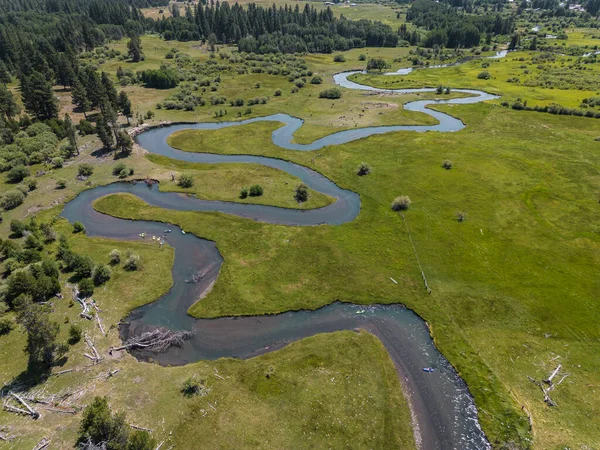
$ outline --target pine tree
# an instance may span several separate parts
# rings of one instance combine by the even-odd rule
[[[34,71],[29,77],[23,76],[21,84],[22,99],[26,111],[30,114],[34,116],[39,120],[45,120],[57,117],[58,113],[57,101],[54,95],[52,83],[41,73]]]
[[[141,41],[139,36],[133,35],[127,45],[128,51],[128,55],[132,60],[134,62],[139,62],[142,58],[142,46]]]
[[[111,128],[107,123],[102,113],[100,113],[97,118],[96,127],[97,134],[103,145],[105,149],[111,149],[114,143],[114,139]]]
[[[72,97],[72,103],[78,107],[83,113],[87,121],[87,112],[91,110],[91,103],[87,96],[87,92],[80,80],[76,77],[73,84],[73,88],[71,93]]]
[[[6,84],[11,82],[12,77],[6,65],[3,61],[0,60],[0,83]]]
[[[118,97],[117,92],[111,80],[106,72],[102,72],[101,77],[101,82],[104,93],[104,95],[108,100],[113,108],[118,108]]]
[[[4,116],[7,121],[12,121],[13,117],[20,113],[20,106],[16,102],[12,93],[4,84],[0,84],[0,116]]]
[[[130,125],[130,119],[133,115],[132,106],[131,102],[128,98],[127,94],[123,91],[120,91],[118,99],[118,108],[121,113],[125,116],[127,120],[127,124]]]
[[[66,131],[68,140],[70,145],[78,156],[80,154],[77,143],[76,134],[76,130],[73,124],[69,115],[65,113],[64,123],[64,127]]]

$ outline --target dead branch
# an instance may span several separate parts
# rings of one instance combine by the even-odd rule
[[[48,448],[51,442],[49,438],[45,437],[40,441],[39,441],[37,445],[32,449],[34,450],[42,450]]]
[[[130,426],[131,428],[139,430],[149,432],[147,433],[151,433],[154,431],[148,428],[143,427],[132,424],[130,424]]]
[[[86,353],[83,354],[95,363],[99,363],[102,359],[99,354],[96,348],[90,338],[86,335],[84,339],[89,348],[93,351],[93,355],[90,355]]]
[[[68,373],[75,371],[77,369],[68,369],[64,370],[61,371],[57,372],[56,372],[51,375],[56,376],[57,376]]]
[[[97,311],[96,315],[96,319],[99,327],[103,335],[106,336],[106,333],[99,315]],[[95,304],[94,305],[95,307]]]
[[[74,409],[63,409],[59,408],[47,407],[46,410],[59,413],[70,414],[75,414],[79,411],[78,410]]]
[[[155,450],[160,450],[160,449],[164,443],[164,441],[161,441],[158,445]]]
[[[557,406],[555,402],[554,402],[547,393],[551,390],[546,390],[541,382],[540,382],[536,380],[531,377],[527,376],[528,379],[533,383],[540,388],[543,393],[544,398],[544,402],[546,403],[550,406]]]
[[[157,328],[151,331],[145,332],[137,336],[132,337],[123,345],[119,347],[111,348],[111,351],[129,350],[135,348],[148,350],[159,353],[164,351],[173,346],[181,347],[185,341],[189,339],[194,333],[187,331],[174,331],[163,328]]]
[[[545,383],[548,384],[552,384],[552,380],[556,375],[558,373],[562,366],[560,363],[556,368],[550,375],[547,380],[541,380]]]
[[[215,407],[208,402],[207,401],[208,406],[215,411],[217,411]]]
[[[25,407],[31,416],[35,419],[39,418],[40,416],[39,412],[38,412],[29,406],[25,401],[25,400],[15,393],[11,392],[12,397],[14,398]]]

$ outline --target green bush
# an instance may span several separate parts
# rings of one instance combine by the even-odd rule
[[[22,204],[26,196],[21,192],[16,190],[6,191],[1,200],[1,206],[6,210],[10,210],[15,208]]]
[[[17,219],[12,219],[10,225],[10,230],[13,236],[18,238],[23,236],[25,231],[27,230],[27,226],[21,221]]]
[[[79,165],[78,170],[78,175],[81,176],[88,177],[92,175],[94,170],[94,169],[92,165],[87,163],[84,163]]]
[[[487,80],[491,78],[491,76],[489,72],[487,71],[481,71],[477,76],[478,80],[479,79]]]
[[[358,166],[357,173],[359,176],[363,176],[368,175],[371,171],[370,166],[366,163],[363,162]]]
[[[25,180],[25,184],[31,192],[37,188],[37,180],[32,178],[28,178],[30,179]]]
[[[308,199],[308,187],[304,184],[302,183],[296,187],[295,193],[295,197],[296,201],[301,203],[307,201]]]
[[[346,61],[345,57],[341,54],[337,54],[339,55],[335,55],[333,59],[334,62],[344,62]]]
[[[315,76],[311,78],[310,83],[315,85],[322,84],[323,81],[321,76],[317,75],[315,75]]]
[[[359,61],[365,61],[366,59],[366,55],[364,54],[360,54],[358,58]]]
[[[69,342],[72,346],[73,345],[77,343],[81,340],[83,334],[82,329],[79,325],[74,324],[70,326],[69,331]]]
[[[452,161],[448,160],[444,160],[442,164],[442,167],[446,169],[446,170],[450,170],[451,169],[453,164]]]
[[[103,264],[98,264],[94,269],[92,277],[95,285],[98,286],[102,285],[110,279],[112,274],[111,269],[107,266]]]
[[[247,198],[248,196],[248,192],[246,188],[242,188],[240,194],[240,198],[243,199]]]
[[[121,259],[121,254],[117,249],[113,249],[109,254],[110,261],[110,264],[115,265],[120,263]]]
[[[60,157],[56,157],[52,159],[52,164],[53,168],[62,168],[64,163],[64,159]]]
[[[319,94],[319,98],[336,99],[338,99],[342,97],[342,91],[338,88],[332,88],[320,92]]]
[[[280,89],[276,89],[274,93],[274,97],[275,96],[277,97],[282,95],[282,90]]]
[[[14,321],[7,317],[0,319],[0,336],[7,334],[14,328]]]
[[[85,232],[85,228],[83,224],[81,222],[77,221],[73,223],[73,232],[76,233]]]
[[[57,189],[63,189],[65,188],[67,184],[66,180],[62,179],[57,179],[56,182]]]
[[[30,171],[22,165],[18,165],[9,170],[6,176],[8,181],[12,183],[17,183],[22,181],[22,180],[30,175]]]
[[[88,298],[92,296],[94,292],[94,285],[91,279],[87,278],[84,278],[78,283],[79,295],[82,298]]]
[[[254,185],[250,187],[249,191],[249,195],[252,197],[262,196],[263,194],[263,188],[259,185]]]
[[[126,165],[123,163],[118,163],[117,165],[113,167],[112,172],[113,175],[115,176],[119,176],[122,171],[126,171]]]
[[[189,174],[181,174],[177,183],[180,187],[185,188],[190,188],[194,185],[194,181],[192,176]]]
[[[406,196],[399,196],[394,199],[391,205],[391,209],[395,211],[403,211],[408,209],[411,203],[410,197]]]
[[[140,257],[139,255],[135,254],[130,250],[127,252],[127,256],[126,259],[124,263],[124,267],[126,270],[133,271],[137,270],[141,268],[141,264]]]

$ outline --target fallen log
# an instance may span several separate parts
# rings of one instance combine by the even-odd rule
[[[147,433],[151,433],[154,431],[148,428],[147,428],[132,424],[130,424],[130,426],[131,428],[139,430],[149,432]]]
[[[560,370],[562,366],[560,363],[556,368],[546,380],[541,380],[545,383],[548,384],[552,384],[552,380],[557,374]]]
[[[38,412],[29,406],[25,401],[25,400],[18,395],[13,392],[11,392],[12,397],[16,399],[20,403],[28,410],[30,415],[35,419],[39,418],[40,416],[39,412]]]
[[[54,412],[62,413],[67,414],[76,414],[78,411],[75,409],[63,409],[59,408],[47,407],[46,410]]]
[[[35,450],[42,450],[48,448],[48,445],[49,447],[51,440],[45,437],[40,441],[39,441],[37,445],[32,449]]]
[[[174,331],[163,328],[157,328],[151,331],[145,332],[137,336],[131,338],[122,346],[110,348],[110,352],[115,351],[135,349],[144,349],[156,352],[163,352],[173,346],[181,347],[185,341],[189,339],[194,333],[187,331]]]

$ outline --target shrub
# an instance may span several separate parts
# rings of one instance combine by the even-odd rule
[[[94,291],[94,285],[91,279],[87,278],[84,278],[78,283],[79,295],[82,298],[88,298],[92,296]]]
[[[442,94],[444,89],[441,85],[436,88],[436,94]]]
[[[59,179],[56,181],[57,189],[63,189],[65,188],[67,184],[66,180],[62,179]]]
[[[336,99],[338,99],[342,97],[342,91],[338,88],[332,88],[320,92],[319,94],[319,98]]]
[[[249,195],[252,197],[262,196],[263,194],[263,188],[259,185],[254,185],[250,187],[249,191]]]
[[[87,278],[91,277],[94,265],[93,262],[89,256],[75,255],[71,262],[71,266],[75,272],[76,276],[83,278]]]
[[[83,224],[81,222],[77,221],[73,223],[73,232],[76,233],[85,232],[85,228]]]
[[[365,61],[366,59],[366,55],[364,54],[360,54],[358,58],[359,61]]]
[[[6,210],[10,210],[15,208],[22,204],[26,196],[21,192],[17,190],[10,190],[12,191],[7,191],[4,195],[1,200],[1,206]]]
[[[122,450],[126,449],[130,433],[130,429],[126,422],[124,414],[112,414],[106,397],[95,397],[94,401],[85,408],[79,428],[78,443],[77,448],[83,448],[89,441],[92,445],[88,448],[105,448],[114,450],[118,449]]]
[[[28,178],[30,179],[25,180],[25,184],[31,192],[37,188],[37,180],[32,178]]]
[[[304,184],[302,183],[296,187],[295,193],[295,197],[296,201],[301,203],[307,201],[308,199],[308,187]]]
[[[70,326],[69,331],[69,344],[73,345],[77,343],[81,340],[83,334],[82,329],[79,325],[74,324]]]
[[[14,322],[9,318],[8,317],[0,319],[0,336],[3,335],[8,334],[14,327]]]
[[[109,254],[110,262],[110,264],[115,265],[120,263],[121,259],[121,254],[117,249],[113,249]]]
[[[127,255],[126,259],[124,263],[124,267],[126,270],[133,271],[137,270],[141,267],[140,256],[136,254],[134,254],[130,249],[127,253]]]
[[[446,169],[446,170],[450,170],[451,169],[453,164],[452,161],[448,160],[444,160],[442,164],[442,167]]]
[[[340,54],[336,55],[335,55],[333,59],[334,62],[345,62],[346,60],[344,56]]]
[[[456,213],[456,218],[458,222],[463,222],[466,218],[466,213],[461,211],[460,211]]]
[[[240,198],[243,199],[247,198],[248,196],[248,192],[246,188],[242,188],[240,194]]]
[[[88,177],[92,175],[94,170],[93,166],[92,165],[87,163],[84,163],[78,166],[78,175]]]
[[[362,176],[368,175],[369,174],[371,170],[368,164],[363,162],[358,166],[357,173],[357,175]]]
[[[92,125],[92,123],[86,120],[82,119],[80,121],[78,126],[80,134],[84,135],[90,135],[95,133],[96,132],[96,128]]]
[[[200,391],[200,385],[198,381],[193,377],[188,377],[184,382],[182,386],[181,391],[185,396],[190,397],[199,393]]]
[[[52,159],[52,164],[53,168],[62,168],[64,163],[64,162],[63,158],[59,157],[56,157]]]
[[[192,176],[189,174],[181,174],[177,183],[180,187],[185,188],[190,188],[194,185],[194,181]]]
[[[478,80],[479,79],[487,80],[491,78],[491,76],[489,72],[487,71],[481,71],[477,76]]]
[[[282,90],[280,89],[276,89],[274,93],[274,97],[275,96],[277,97],[282,95]]]
[[[322,84],[323,81],[321,76],[315,75],[315,76],[311,78],[310,83],[315,85]]]
[[[395,211],[403,211],[408,209],[411,203],[410,197],[406,196],[400,196],[398,197],[397,197],[393,200],[391,205],[391,209]]]
[[[119,176],[121,173],[121,172],[125,170],[126,172],[126,166],[124,163],[120,163],[115,166],[114,166],[112,170],[112,174],[115,176]]]
[[[12,234],[16,237],[22,237],[27,228],[25,224],[17,219],[13,219],[10,224],[10,230]]]
[[[7,180],[12,183],[17,183],[22,181],[22,180],[30,175],[30,171],[22,165],[17,165],[7,172]]]
[[[92,277],[93,281],[96,286],[102,285],[110,279],[112,274],[110,268],[103,264],[98,264],[94,269]]]
[[[302,80],[300,79],[295,81],[295,86],[299,88],[303,88],[305,86],[305,82]]]

